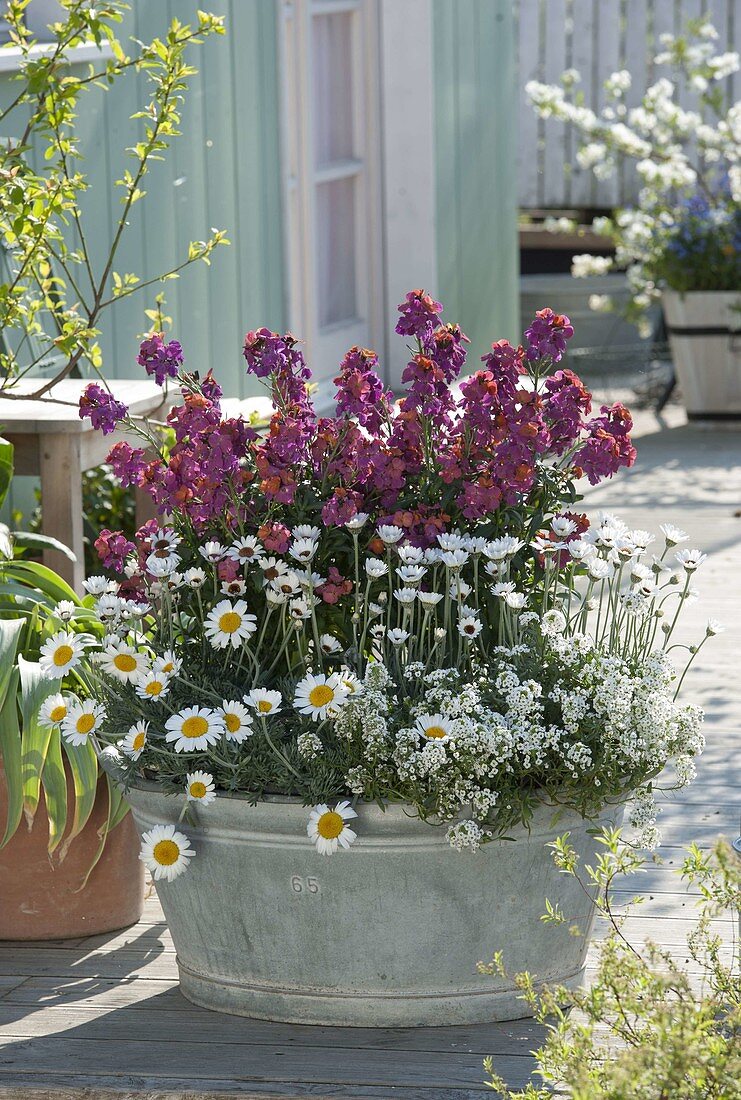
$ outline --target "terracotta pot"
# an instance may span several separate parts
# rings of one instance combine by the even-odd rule
[[[81,885],[99,844],[98,831],[106,820],[108,803],[105,780],[101,778],[93,811],[84,829],[71,843],[62,860],[57,852],[48,856],[48,821],[43,794],[30,832],[24,819],[9,843],[0,852],[0,939],[35,940],[73,938],[111,931],[136,923],[141,916],[144,896],[144,867],[138,856],[140,848],[139,836],[130,814],[109,834],[101,857],[82,891]],[[0,838],[4,832],[7,815],[7,791],[4,772],[0,763]],[[72,797],[71,783],[68,776],[68,805]]]
[[[703,427],[729,427],[741,430],[741,294],[734,292],[690,292],[683,294],[667,290],[661,294],[674,365],[690,423]]]

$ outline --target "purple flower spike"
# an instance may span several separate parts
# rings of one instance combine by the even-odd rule
[[[527,359],[531,361],[540,359],[546,356],[550,357],[553,363],[560,361],[566,349],[567,342],[575,333],[568,316],[555,314],[549,307],[536,312],[534,320],[526,331],[525,336],[527,341],[526,354]]]
[[[396,325],[395,332],[401,335],[416,336],[423,340],[441,323],[439,315],[443,309],[442,304],[436,301],[422,289],[416,289],[407,293],[405,300],[398,306],[398,310],[401,315]]]
[[[101,430],[104,436],[114,431],[117,423],[126,417],[128,409],[125,404],[115,399],[111,393],[95,383],[90,383],[86,388],[79,401],[79,419],[89,418],[94,429]]]
[[[177,377],[179,367],[184,363],[181,344],[174,339],[165,345],[162,333],[154,333],[141,343],[137,360],[140,366],[144,367],[148,375],[154,375],[156,383],[161,386],[167,377]]]

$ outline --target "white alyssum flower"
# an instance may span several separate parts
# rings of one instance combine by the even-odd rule
[[[211,804],[216,798],[215,784],[212,774],[201,770],[186,774],[186,799],[205,807]]]
[[[544,636],[551,637],[562,633],[566,630],[567,622],[565,615],[558,609],[554,608],[545,612],[541,619],[541,630]]]
[[[247,604],[242,600],[232,601],[223,599],[207,614],[204,625],[204,632],[214,648],[223,649],[230,645],[236,649],[256,631],[256,616],[248,612]]]
[[[601,276],[606,274],[613,268],[613,259],[610,257],[594,255],[588,254],[573,255],[572,260],[571,273],[574,278],[586,278],[594,276]]]
[[[170,717],[165,724],[165,740],[173,745],[174,752],[189,752],[205,750],[220,739],[225,729],[223,718],[217,711],[192,705],[183,709]]]
[[[314,843],[318,852],[323,855],[332,855],[340,847],[347,849],[356,840],[357,836],[353,829],[348,827],[347,822],[357,818],[357,813],[352,808],[349,801],[340,801],[332,809],[325,803],[316,805],[311,811],[307,828],[307,835]]]
[[[85,643],[79,635],[66,631],[56,631],[40,648],[40,657],[39,664],[41,673],[46,677],[56,679],[61,678],[78,665],[85,649]]]
[[[452,848],[460,852],[466,849],[475,852],[479,850],[483,841],[491,835],[491,831],[484,829],[473,820],[464,820],[449,826],[446,832],[446,839]]]
[[[173,825],[157,825],[143,834],[140,857],[156,882],[163,880],[172,881],[186,870],[195,853],[187,837]]]

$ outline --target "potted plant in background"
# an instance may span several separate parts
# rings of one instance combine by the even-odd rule
[[[525,348],[495,343],[480,370],[453,388],[466,359],[466,335],[440,318],[441,305],[419,289],[402,302],[397,330],[411,346],[402,400],[385,391],[370,350],[352,347],[339,367],[336,416],[317,417],[310,400],[310,374],[295,339],[262,329],[248,333],[243,347],[249,370],[270,388],[275,410],[267,434],[259,437],[243,418],[223,418],[216,380],[187,373],[158,333],[143,343],[138,362],[180,383],[184,402],[168,415],[175,442],[163,449],[155,431],[137,448],[118,443],[108,458],[123,482],[147,488],[166,519],[128,541],[110,534],[98,541],[105,566],[123,572],[120,591],[96,600],[104,634],[74,660],[94,715],[88,735],[103,747],[101,760],[124,787],[143,835],[142,858],[153,873],[177,950],[183,993],[207,1007],[282,1020],[355,1025],[443,1024],[509,1018],[522,1012],[513,983],[484,983],[472,968],[494,939],[507,943],[517,967],[575,984],[583,973],[586,939],[544,936],[539,916],[544,893],[585,929],[591,921],[592,900],[552,868],[546,844],[565,828],[581,857],[594,857],[593,825],[618,822],[627,796],[640,792],[639,817],[651,832],[651,786],[671,759],[685,783],[702,743],[699,710],[674,702],[673,629],[702,555],[684,550],[672,566],[670,549],[685,537],[669,526],[654,564],[647,550],[653,537],[608,517],[593,525],[573,508],[579,477],[596,483],[634,461],[629,413],[618,404],[592,414],[590,396],[575,374],[557,367],[573,330],[567,318],[543,309],[526,331]],[[82,409],[105,425],[126,417],[125,410],[96,391]]]
[[[57,550],[66,551],[58,542],[37,534],[13,532],[0,523],[0,874],[4,893],[0,910],[0,939],[55,939],[109,931],[135,922],[141,916],[144,886],[137,832],[118,788],[99,769],[94,751],[87,739],[73,736],[69,689],[77,683],[68,661],[99,628],[97,616],[57,574],[23,555],[23,547],[46,545],[51,540]],[[0,439],[0,506],[8,489],[12,472],[12,447]],[[66,649],[54,645],[61,635],[70,640]],[[77,721],[86,722],[84,702]]]
[[[624,101],[632,83],[629,71],[615,72],[605,84],[606,104],[598,114],[585,104],[573,69],[563,75],[561,86],[529,82],[525,89],[539,117],[568,121],[582,141],[576,160],[602,180],[616,172],[620,163],[633,161],[641,184],[637,207],[616,210],[611,218],[594,219],[593,228],[614,242],[615,258],[575,255],[571,274],[577,277],[597,276],[626,269],[632,297],[624,313],[648,332],[647,312],[658,299],[662,302],[675,367],[690,421],[737,426],[741,421],[741,280],[741,102],[730,104],[720,84],[740,68],[737,53],[715,54],[716,31],[707,19],[690,20],[683,36],[661,35],[662,50],[654,62],[669,72],[648,87],[638,106],[629,109]],[[600,311],[614,308],[609,294],[594,294],[591,307]]]

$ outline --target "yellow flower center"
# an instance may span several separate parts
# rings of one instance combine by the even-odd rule
[[[164,866],[170,866],[176,862],[180,854],[179,846],[172,839],[164,839],[157,842],[153,849],[153,856],[156,862]]]
[[[258,712],[264,714],[269,713],[273,708],[273,704],[269,701],[264,699],[258,701],[257,708]]]
[[[183,723],[180,731],[185,738],[194,739],[201,737],[207,732],[209,727],[206,719],[200,716],[193,716],[186,719]]]
[[[238,630],[242,622],[241,616],[235,612],[231,611],[221,615],[219,619],[219,629],[224,633],[231,634]]]
[[[71,646],[64,644],[57,648],[53,656],[53,662],[55,666],[60,667],[65,665],[74,657],[74,651]]]
[[[174,665],[172,662],[168,662],[162,665],[162,671],[168,674],[174,672]]]
[[[146,742],[146,735],[143,731],[139,731],[134,737],[132,743],[133,751],[137,751],[143,748]]]
[[[163,683],[158,680],[153,680],[146,684],[144,690],[147,695],[156,697],[163,691]]]
[[[225,713],[225,723],[227,730],[231,733],[235,733],[239,731],[242,723],[238,715],[231,713]]]
[[[335,694],[332,688],[325,684],[321,684],[312,688],[308,697],[312,706],[318,709],[325,706],[334,700]]]
[[[195,781],[190,786],[190,793],[193,798],[202,799],[207,793],[207,787],[202,781]]]
[[[50,718],[53,724],[59,723],[66,717],[67,709],[65,704],[59,704],[52,709],[50,713]]]
[[[137,662],[135,657],[126,653],[119,653],[114,657],[113,662],[114,666],[120,671],[126,673],[134,671],[137,667]]]
[[[321,815],[317,823],[317,829],[320,836],[325,839],[336,839],[341,833],[344,827],[344,821],[341,815],[334,811],[330,811]]]
[[[85,712],[78,717],[76,724],[76,729],[79,734],[89,734],[94,727],[95,723],[95,715],[89,712]]]
[[[433,739],[440,739],[445,737],[447,732],[442,726],[433,725],[426,728],[425,732],[427,737]]]

